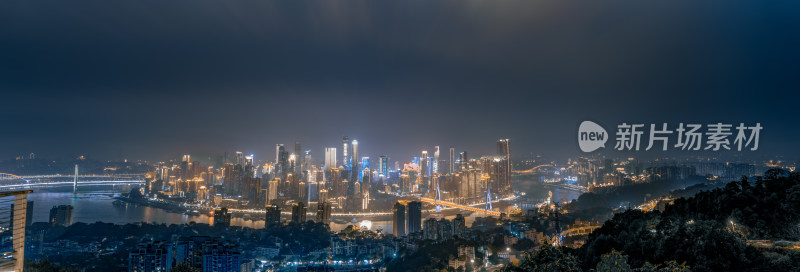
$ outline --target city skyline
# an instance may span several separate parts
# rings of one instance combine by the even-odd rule
[[[605,0],[601,1],[381,0],[256,1],[224,0],[160,1],[43,1],[0,1],[0,176],[0,271],[259,272],[346,271],[350,272],[651,271],[796,271],[800,266],[800,117],[800,2],[738,2]]]

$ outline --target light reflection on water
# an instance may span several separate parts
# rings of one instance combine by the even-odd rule
[[[80,187],[78,194],[73,194],[71,186],[47,188],[34,188],[28,199],[34,201],[33,222],[44,222],[48,220],[50,207],[61,205],[72,205],[74,209],[73,222],[93,223],[99,221],[120,224],[143,222],[171,224],[182,224],[192,222],[202,223],[213,225],[213,217],[202,215],[188,215],[145,206],[131,205],[113,205],[114,198],[131,189],[131,185],[116,186],[104,185]],[[553,191],[555,200],[566,200],[578,198],[580,192],[547,187],[539,183],[528,180],[516,180],[514,186],[515,190],[525,191],[528,197],[535,199],[545,199],[549,190]],[[373,218],[345,218],[331,222],[331,230],[338,231],[350,225],[353,219],[357,221],[366,220],[372,221],[372,229],[381,229],[386,233],[392,233],[392,223],[390,217],[384,217],[377,220]],[[231,219],[231,225],[254,228],[263,228],[264,220],[245,220],[239,217],[235,217]],[[471,225],[475,218],[482,216],[478,214],[469,214],[465,213],[467,225]],[[453,218],[457,212],[448,210],[445,217],[449,219]],[[283,220],[288,220],[285,215]]]

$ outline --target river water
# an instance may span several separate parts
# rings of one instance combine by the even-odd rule
[[[130,192],[131,185],[80,186],[78,194],[73,194],[71,186],[43,188],[34,188],[28,199],[34,201],[33,222],[47,222],[49,215],[49,211],[53,206],[62,205],[70,205],[74,206],[73,222],[93,223],[99,221],[120,224],[143,222],[171,224],[180,224],[193,222],[213,225],[213,218],[205,215],[189,215],[171,212],[157,208],[135,205],[113,205],[114,198],[125,192]],[[515,190],[525,192],[528,201],[547,198],[548,191],[553,191],[554,200],[561,201],[575,199],[581,194],[578,192],[545,185],[531,178],[516,178],[513,186]],[[370,220],[371,229],[381,229],[388,234],[392,232],[392,220],[384,217],[379,220],[374,220],[370,218],[349,218],[334,220],[331,224],[331,229],[335,231],[342,229],[354,221],[360,223],[365,220]],[[263,228],[264,220],[245,220],[241,218],[233,217],[230,225],[254,228]],[[479,214],[467,214],[467,224],[470,225]],[[451,212],[447,218],[454,217],[454,212]]]

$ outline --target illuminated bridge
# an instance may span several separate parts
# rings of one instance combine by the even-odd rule
[[[424,197],[420,197],[419,200],[423,202],[450,207],[476,212],[484,213],[490,215],[496,216],[500,216],[500,212],[490,210],[482,209],[464,205],[454,203],[445,201],[437,200],[430,198]]]
[[[75,185],[79,186],[92,185],[105,185],[128,184],[139,184],[144,183],[140,175],[122,175],[118,176],[104,175],[81,175],[77,176],[77,184],[75,184],[75,176],[53,175],[20,176],[8,173],[0,173],[0,189],[13,189],[46,186]]]
[[[552,172],[556,170],[556,166],[552,165],[539,165],[527,170],[512,171],[513,174],[522,175],[527,174],[531,174],[544,172],[543,169],[552,169],[552,171],[548,171],[548,172]]]
[[[602,226],[600,225],[589,225],[591,226],[586,226],[571,228],[562,232],[555,236],[551,240],[551,244],[554,246],[561,246],[564,237],[575,236],[587,235],[591,233]]]

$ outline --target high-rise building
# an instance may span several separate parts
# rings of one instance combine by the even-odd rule
[[[380,171],[380,174],[383,175],[384,178],[388,178],[388,157],[386,156],[380,156],[379,159],[379,166],[378,171]]]
[[[503,172],[500,176],[503,177],[499,180],[498,180],[500,187],[498,192],[505,192],[511,189],[510,175],[512,170],[510,152],[510,146],[509,139],[501,139],[497,141],[497,149],[498,155],[503,156],[504,160],[505,166],[501,167]]]
[[[325,201],[321,201],[317,203],[316,217],[316,221],[320,223],[329,224],[331,215],[331,205],[329,202]]]
[[[458,214],[455,216],[457,217],[452,220],[453,228],[453,235],[459,237],[464,237],[465,234],[466,236],[466,222],[464,217],[462,214]]]
[[[393,206],[393,233],[395,237],[399,237],[406,236],[406,206],[398,202]]]
[[[362,157],[359,166],[359,172],[358,181],[363,183],[364,181],[364,170],[369,168],[370,166],[370,161],[369,157]]]
[[[348,136],[343,136],[343,141],[342,139],[343,147],[343,151],[342,149],[343,155],[343,159],[342,164],[346,170],[350,168],[350,161],[348,155],[348,150],[349,140]]]
[[[270,204],[266,206],[265,226],[266,230],[273,226],[277,226],[280,225],[281,214],[281,210],[280,207],[274,204]]]
[[[450,147],[449,149],[450,153],[449,160],[449,173],[453,174],[454,173],[455,173],[454,163],[455,159],[455,151],[454,147]]]
[[[4,231],[0,231],[0,238],[3,242],[3,246],[0,249],[0,253],[4,257],[0,259],[0,271],[23,271],[24,258],[25,254],[25,233],[28,211],[33,208],[28,206],[27,195],[33,191],[27,190],[24,191],[9,191],[0,193],[0,217],[8,219],[6,220],[0,220],[0,227]]]
[[[34,206],[34,201],[27,201],[27,205],[25,209],[26,214],[25,215],[25,226],[29,228],[32,223]],[[16,212],[17,207],[16,207],[14,203],[12,203],[10,207],[11,207],[11,210]],[[10,220],[11,224],[9,225],[13,226],[15,217],[11,217]]]
[[[458,163],[456,166],[456,172],[461,171],[463,170],[468,162],[468,158],[466,150],[462,152],[460,152],[459,155]]]
[[[213,219],[215,227],[216,226],[230,226],[230,224],[231,214],[229,213],[227,208],[223,207],[218,209],[214,210],[214,215]]]
[[[294,146],[295,162],[296,166],[295,169],[295,174],[301,174],[304,169],[302,163],[303,159],[303,155],[300,141],[296,141]]]
[[[433,174],[438,174],[438,170],[440,149],[439,146],[435,146],[434,157],[434,159],[432,165],[432,170]]]
[[[173,260],[173,248],[172,244],[166,241],[151,241],[138,244],[136,248],[129,253],[128,272],[162,272],[171,271]]]
[[[267,186],[265,203],[268,204],[273,204],[277,201],[278,193],[278,189],[280,180],[281,179],[276,177],[276,178],[269,181]]]
[[[429,176],[429,171],[428,173],[429,168],[428,151],[423,149],[422,154],[422,155],[419,159],[419,172],[418,179],[419,179],[418,183],[421,184],[425,184],[427,183],[427,179]]]
[[[236,245],[216,238],[205,236],[193,236],[189,237],[182,237],[174,242],[174,263],[179,263],[184,262],[198,271],[241,271],[241,257]]]
[[[291,216],[292,222],[301,223],[306,222],[307,207],[306,207],[305,203],[301,202],[295,202],[297,203],[293,203],[292,208]]]
[[[422,203],[419,201],[413,201],[408,203],[407,210],[408,210],[407,215],[408,215],[407,226],[408,233],[415,233],[420,231],[422,226]]]
[[[282,178],[284,182],[287,174],[288,176],[289,166],[289,154],[282,145],[278,145],[277,148],[277,166],[276,170],[278,174],[278,176]]]
[[[283,149],[283,144],[276,144],[276,156],[275,163],[279,163],[280,161],[280,154]]]
[[[202,271],[241,271],[241,258],[240,253],[235,246],[221,241],[207,241],[202,247],[202,253],[194,255],[200,255],[202,259]]]
[[[359,174],[361,169],[359,165],[358,148],[358,141],[354,139],[351,144],[352,144],[352,148],[351,163],[351,183],[353,183],[357,181],[360,181],[359,176]]]
[[[49,222],[54,225],[68,226],[72,224],[73,216],[73,212],[74,208],[70,205],[61,205],[51,208],[49,218]]]
[[[327,147],[329,148],[325,148],[325,168],[328,169],[337,167],[336,151],[336,147]]]
[[[424,221],[423,238],[429,240],[433,240],[437,241],[448,240],[453,238],[453,231],[452,222],[444,218],[438,220],[435,218],[429,218]]]
[[[244,165],[245,163],[245,161],[243,153],[239,151],[237,151],[235,152],[236,158],[236,164],[239,165]]]

